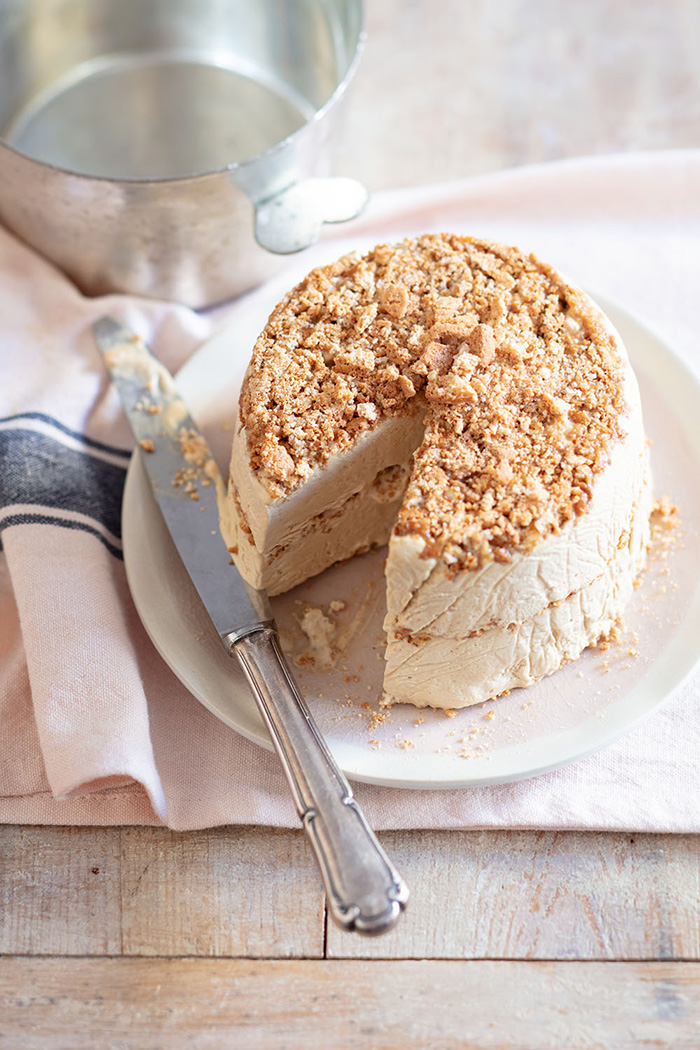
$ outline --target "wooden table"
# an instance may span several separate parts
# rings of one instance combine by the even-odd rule
[[[563,1048],[700,1047],[700,837],[690,836],[512,832],[393,832],[380,836],[412,887],[412,906],[397,930],[376,941],[359,940],[328,925],[319,881],[301,832],[236,827],[180,835],[154,828],[5,828],[0,838],[0,1047],[22,1050],[260,1048],[366,1047],[379,1048]],[[517,164],[585,153],[700,144],[700,4],[695,0],[592,0],[577,5],[548,0],[368,0],[369,44],[348,108],[345,143],[337,169],[361,178],[373,189],[441,180]]]

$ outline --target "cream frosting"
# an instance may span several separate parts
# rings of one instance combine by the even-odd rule
[[[231,488],[221,527],[239,569],[249,582],[273,595],[284,592],[333,564],[390,538],[386,572],[387,595],[385,701],[452,708],[481,702],[517,686],[527,686],[572,660],[610,628],[622,612],[645,561],[651,506],[650,470],[637,383],[620,336],[584,294],[572,289],[597,317],[623,367],[624,415],[620,421],[622,436],[611,437],[606,466],[592,477],[592,494],[586,506],[558,528],[549,521],[544,537],[500,560],[490,557],[475,566],[456,565],[444,554],[433,555],[424,535],[391,529],[411,496],[405,492],[415,450],[422,444],[426,407],[382,418],[355,441],[309,471],[303,483],[280,493],[254,468],[245,419],[236,426],[231,461]],[[581,329],[581,322],[569,315],[565,324]],[[566,415],[566,402],[558,402],[553,409]]]

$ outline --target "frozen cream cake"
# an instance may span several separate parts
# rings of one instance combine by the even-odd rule
[[[312,272],[277,305],[256,343],[242,389],[232,451],[228,501],[221,525],[235,562],[248,581],[274,595],[287,590],[339,560],[388,541],[385,701],[449,708],[475,704],[552,673],[608,631],[621,614],[645,560],[651,505],[649,465],[637,384],[620,337],[591,299],[534,256],[498,244],[445,234],[429,235],[344,258]]]

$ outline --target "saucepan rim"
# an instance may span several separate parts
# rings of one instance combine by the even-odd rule
[[[365,25],[366,13],[364,0],[345,0],[357,9],[359,26],[351,60],[344,74],[327,100],[314,113],[310,118],[288,135],[262,151],[230,164],[182,175],[142,177],[115,176],[85,173],[39,159],[18,148],[0,134],[0,148],[5,148],[23,159],[45,169],[85,181],[127,186],[184,183],[233,172],[251,167],[262,160],[281,152],[314,125],[319,123],[340,100],[354,76],[363,53],[367,35]]]

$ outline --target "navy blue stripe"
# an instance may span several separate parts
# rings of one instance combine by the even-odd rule
[[[0,418],[0,422],[9,422],[35,419],[43,422],[74,438],[89,447],[122,457],[126,460],[130,459],[132,452],[121,448],[115,447],[88,437],[80,432],[73,430],[57,420],[45,414],[37,412],[28,412]]]
[[[121,505],[127,467],[106,462],[85,451],[67,448],[60,439],[23,428],[19,420],[17,429],[0,431],[0,508],[14,508],[18,505],[28,505],[43,509],[75,512],[92,519],[117,538],[121,540]],[[58,523],[70,527],[81,527],[73,523],[55,522],[53,518],[47,518],[45,524]],[[9,518],[0,523],[0,531],[10,520],[17,525],[22,521]],[[85,525],[86,531],[93,531],[105,542],[100,533]],[[105,544],[116,554],[114,544]]]
[[[47,524],[69,529],[84,531],[93,535],[103,544],[112,555],[123,560],[123,552],[112,543],[94,527],[89,524],[62,519],[58,519],[41,513],[22,513],[9,516],[0,523],[0,529],[4,529],[13,526],[31,524]],[[2,535],[0,530],[0,552],[3,550]]]

